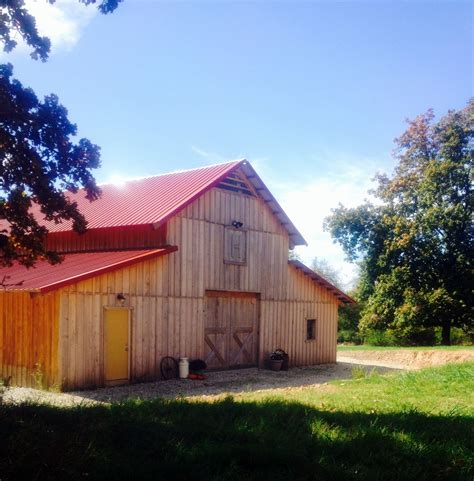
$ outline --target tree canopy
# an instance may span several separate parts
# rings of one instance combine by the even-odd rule
[[[100,148],[87,139],[73,140],[77,133],[77,126],[69,121],[67,109],[60,104],[58,97],[52,93],[40,101],[32,89],[23,86],[21,82],[13,78],[13,68],[11,64],[0,64],[0,219],[2,226],[0,233],[0,264],[9,265],[15,260],[29,267],[40,257],[52,262],[60,261],[59,255],[45,250],[44,239],[48,231],[30,212],[33,202],[38,205],[45,220],[59,222],[71,219],[74,231],[81,233],[85,231],[87,223],[83,215],[78,211],[76,203],[70,202],[64,192],[65,189],[74,192],[84,187],[88,200],[94,200],[100,194],[91,171],[100,165]],[[32,50],[32,59],[46,61],[50,52],[50,40],[38,33],[35,18],[28,13],[23,0],[0,0],[0,40],[4,45],[3,50],[10,53],[18,44],[14,37],[19,36]],[[77,0],[85,5],[96,4],[100,12],[105,14],[114,11],[121,0]]]
[[[473,329],[472,297],[473,275],[473,216],[474,100],[470,100],[464,109],[450,112],[436,123],[432,110],[409,122],[408,129],[396,141],[395,156],[398,162],[393,176],[381,175],[376,176],[378,186],[374,193],[378,203],[367,202],[359,207],[349,209],[339,205],[326,220],[326,227],[341,245],[351,261],[362,260],[360,295],[365,302],[360,325],[362,329],[387,329],[408,337],[421,328],[442,326],[443,343],[449,344],[451,326]]]
[[[76,143],[72,143],[72,137],[76,135],[77,127],[67,119],[67,111],[59,102],[55,95],[46,96],[41,102],[31,89],[23,87],[19,81],[12,78],[12,65],[0,65],[0,190],[3,194],[0,198],[0,218],[8,222],[8,227],[2,230],[0,237],[1,260],[7,264],[15,259],[30,266],[39,255],[50,260],[57,260],[57,256],[44,250],[43,239],[47,231],[29,211],[33,202],[39,205],[42,213],[47,220],[71,219],[76,232],[83,232],[86,227],[86,221],[75,204],[70,202],[63,190],[77,191],[79,185],[85,187],[87,196],[91,201],[100,194],[90,170],[99,167],[100,155],[99,147],[82,138]]]
[[[48,37],[40,35],[38,31],[35,18],[27,11],[24,0],[0,0],[0,40],[4,45],[4,52],[10,52],[16,47],[18,42],[15,39],[15,35],[19,35],[22,39],[32,50],[31,57],[36,60],[40,59],[45,62],[49,55],[51,47],[51,43]],[[97,4],[98,9],[101,13],[105,14],[113,12],[122,0],[77,0],[86,5]],[[52,4],[56,0],[47,0]]]

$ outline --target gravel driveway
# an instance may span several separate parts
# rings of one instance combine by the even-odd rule
[[[323,385],[329,381],[340,379],[350,379],[352,375],[352,369],[360,364],[349,362],[339,362],[335,364],[318,365],[300,368],[292,368],[288,371],[275,372],[267,370],[261,370],[254,368],[229,371],[211,372],[205,381],[181,380],[171,380],[129,385],[125,386],[67,393],[57,393],[41,391],[29,388],[9,388],[4,397],[4,402],[46,402],[58,405],[72,405],[84,403],[102,402],[107,403],[131,398],[148,399],[159,397],[169,398],[188,397],[271,390],[277,388],[297,388],[311,386],[317,387]],[[375,369],[379,372],[391,371],[396,369],[374,365],[361,366],[367,370]]]

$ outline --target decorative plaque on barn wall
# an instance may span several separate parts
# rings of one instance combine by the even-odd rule
[[[226,263],[244,265],[247,263],[247,231],[240,228],[235,228],[231,226],[225,226],[224,253],[224,262]]]

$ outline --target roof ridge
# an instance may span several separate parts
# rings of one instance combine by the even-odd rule
[[[101,184],[102,194],[94,202],[90,202],[84,194],[83,188],[75,192],[66,191],[65,195],[77,204],[79,211],[86,217],[88,230],[115,227],[135,226],[149,224],[157,228],[211,189],[218,186],[229,174],[240,169],[256,190],[257,195],[268,207],[289,234],[291,246],[307,243],[249,162],[244,158],[242,159],[158,175],[133,179],[114,184]],[[63,220],[59,222],[47,220],[37,204],[33,204],[30,211],[41,224],[51,233],[72,231],[72,220]],[[0,218],[0,227],[4,225]]]
[[[229,166],[233,164],[237,164],[247,162],[247,158],[241,158],[239,159],[211,164],[204,165],[204,166],[185,169],[180,169],[174,171],[135,177],[124,179],[121,183],[135,182],[139,181],[144,180],[172,175],[191,172],[201,170],[208,169],[221,166]],[[96,184],[100,187],[111,186],[117,186],[114,182],[107,181],[107,182]]]

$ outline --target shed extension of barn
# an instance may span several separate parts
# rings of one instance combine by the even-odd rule
[[[160,379],[160,359],[167,356],[205,359],[210,369],[224,369],[247,366],[263,366],[271,351],[280,347],[289,354],[291,366],[335,362],[338,306],[353,300],[300,262],[288,260],[289,249],[306,242],[253,168],[245,159],[228,163],[130,181],[120,186],[102,185],[102,197],[90,203],[82,192],[67,194],[75,200],[88,221],[88,231],[82,235],[75,234],[68,222],[56,224],[42,219],[38,208],[32,211],[49,230],[46,245],[64,255],[63,263],[53,266],[40,260],[31,270],[17,264],[0,270],[3,286],[0,292],[0,376],[16,385],[34,386],[40,376],[44,385],[69,390]]]

